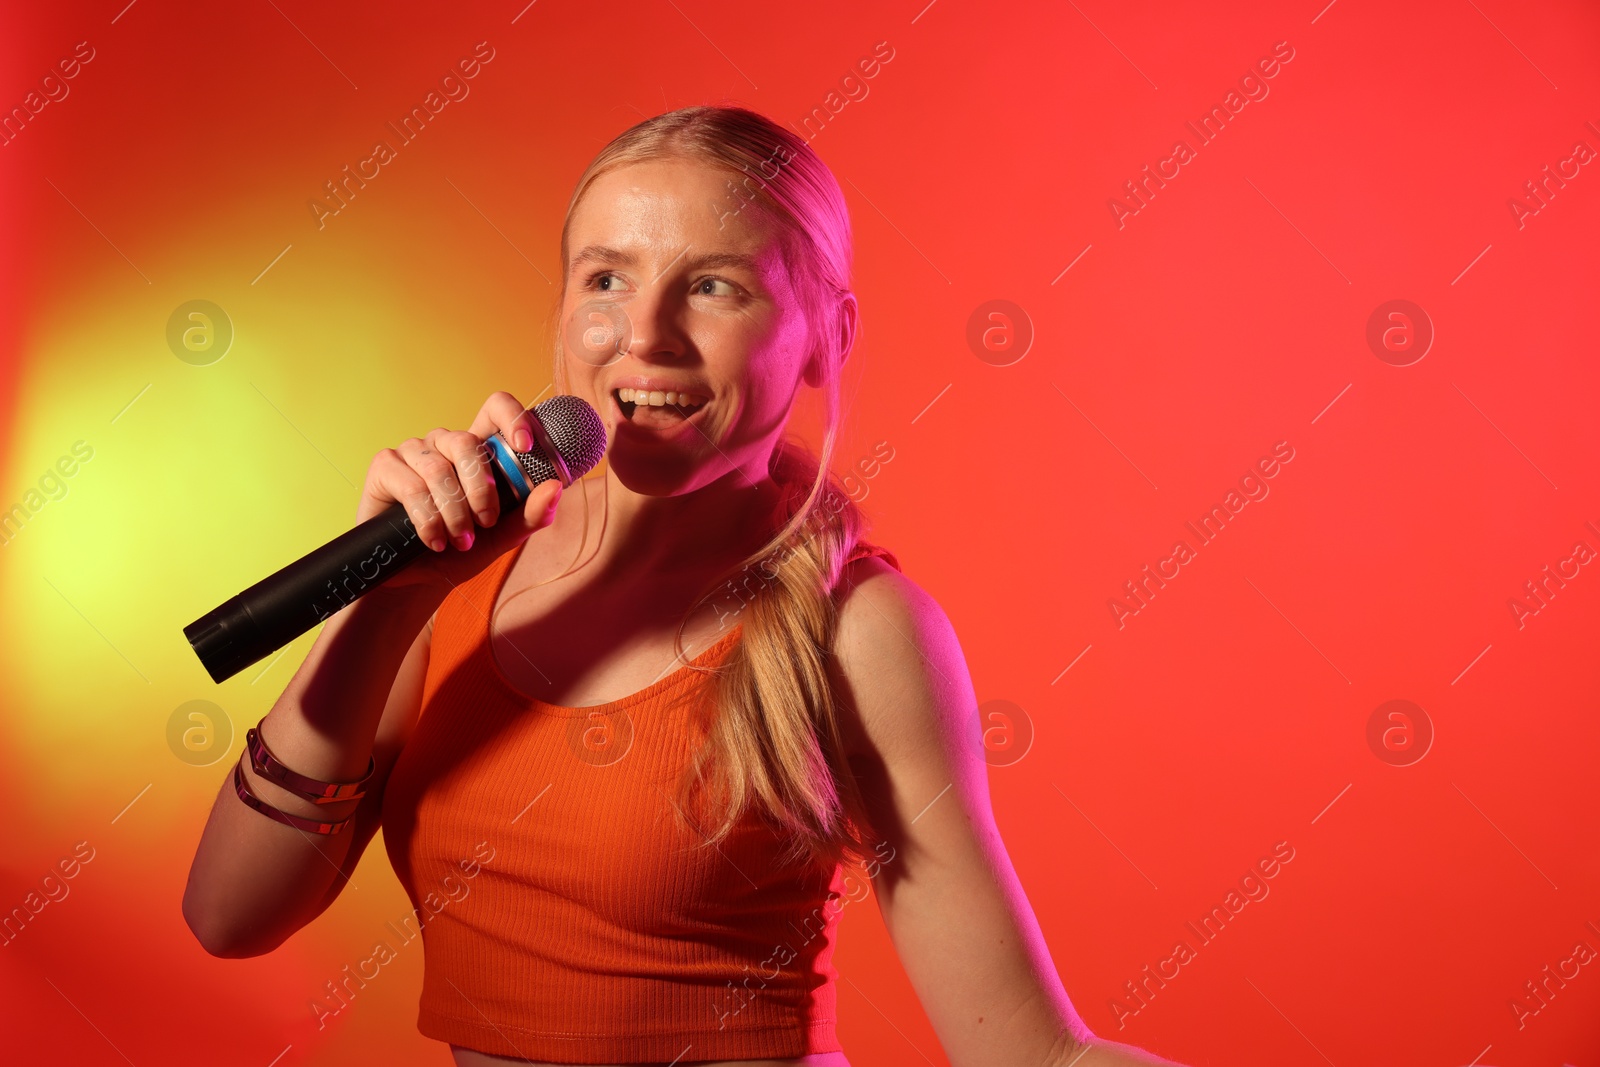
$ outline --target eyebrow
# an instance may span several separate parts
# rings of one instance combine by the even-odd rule
[[[688,268],[732,268],[746,270],[759,278],[763,272],[757,259],[747,254],[735,252],[706,252],[687,257],[686,264]],[[591,245],[583,248],[572,257],[571,272],[576,273],[584,264],[595,263],[624,266],[636,265],[638,261],[634,254],[601,245]]]

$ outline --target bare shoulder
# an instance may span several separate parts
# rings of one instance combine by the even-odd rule
[[[935,742],[945,726],[962,714],[973,693],[967,666],[955,629],[938,601],[914,580],[880,558],[866,557],[846,566],[836,595],[839,613],[832,664],[852,756],[870,751],[881,759],[892,759]]]

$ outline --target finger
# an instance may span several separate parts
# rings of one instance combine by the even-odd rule
[[[475,532],[466,492],[458,479],[454,465],[439,449],[431,446],[432,439],[442,431],[434,431],[429,433],[429,440],[409,439],[399,449],[401,456],[426,483],[451,541],[460,551],[470,549]]]
[[[469,430],[482,439],[497,431],[499,423],[498,416],[509,407],[521,408],[520,402],[510,393],[503,391],[497,391],[489,396],[481,407]]]
[[[481,438],[496,432],[503,434],[506,442],[516,451],[526,452],[534,450],[533,418],[518,399],[508,392],[500,391],[491,395],[485,403],[472,427],[472,431]]]
[[[455,466],[457,478],[465,489],[467,506],[471,509],[479,526],[488,527],[493,525],[499,514],[498,492],[487,447],[479,437],[469,431],[453,431],[430,437],[434,444]]]
[[[445,547],[446,528],[439,515],[427,483],[405,460],[396,449],[386,448],[375,457],[369,477],[373,487],[372,497],[401,503],[418,535],[425,544],[435,551],[442,551]]]

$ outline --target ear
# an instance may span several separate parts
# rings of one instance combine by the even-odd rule
[[[835,321],[839,333],[838,338],[841,366],[853,348],[858,326],[859,307],[855,295],[847,292],[839,298]],[[804,376],[805,383],[812,387],[819,387],[823,383],[825,370],[821,350],[814,350],[806,365]]]

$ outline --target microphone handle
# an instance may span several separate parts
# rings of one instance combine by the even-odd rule
[[[396,502],[383,512],[363,522],[240,593],[184,628],[184,635],[214,681],[220,683],[298,637],[431,551],[420,538],[402,503]],[[490,463],[499,498],[501,516],[521,506],[517,490],[498,461]]]

